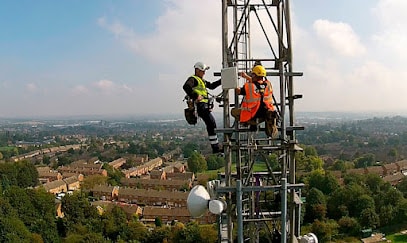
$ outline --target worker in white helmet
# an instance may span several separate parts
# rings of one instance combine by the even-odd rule
[[[221,153],[222,149],[220,148],[219,143],[217,136],[215,132],[216,126],[216,122],[211,112],[213,107],[213,103],[209,99],[207,89],[215,89],[222,84],[220,79],[214,82],[209,82],[203,78],[206,72],[210,67],[201,62],[197,62],[194,66],[195,71],[194,75],[190,76],[186,81],[183,86],[185,93],[196,103],[198,116],[202,118],[205,123],[209,139],[213,153]]]

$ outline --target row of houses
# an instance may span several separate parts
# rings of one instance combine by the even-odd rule
[[[118,187],[102,185],[95,186],[90,192],[94,199],[93,204],[103,211],[100,204],[117,204],[130,214],[136,214],[145,222],[153,221],[158,217],[164,222],[169,222],[175,220],[186,223],[193,220],[187,208],[187,203],[188,191],[192,188],[195,177],[194,173],[188,172],[185,164],[181,162],[172,163],[166,162],[167,166],[163,167],[163,163],[169,156],[165,158],[157,158],[149,160],[136,167],[126,170],[122,170],[125,175],[121,180],[122,187]],[[80,189],[80,183],[86,176],[97,174],[107,176],[107,172],[102,168],[103,164],[95,158],[86,161],[82,160],[76,161],[67,166],[62,166],[53,171],[48,167],[42,167],[38,168],[39,176],[44,188],[49,192],[57,195],[62,192],[74,191]],[[108,163],[114,168],[119,169],[121,166],[126,163],[126,159],[120,158]],[[197,221],[204,223],[212,223],[216,220],[213,215],[208,214]],[[59,216],[63,216],[63,212],[59,211]],[[147,159],[140,155],[141,160]],[[74,184],[74,177],[76,180]]]
[[[50,157],[50,154],[53,155],[57,153],[64,152],[66,152],[71,149],[78,150],[84,146],[86,146],[87,145],[75,144],[73,145],[68,145],[53,147],[49,148],[45,148],[37,150],[27,153],[24,154],[11,157],[11,160],[15,162],[25,159],[33,158],[37,156],[41,156],[45,154],[49,155]]]
[[[123,170],[122,171],[126,178],[141,176],[147,174],[151,171],[158,167],[162,166],[163,162],[163,158],[160,157],[150,160],[143,164],[139,166],[130,168],[131,169]]]
[[[98,185],[92,188],[90,192],[94,198],[111,201],[116,201],[133,204],[144,205],[158,206],[177,207],[187,207],[186,201],[188,196],[188,192],[147,189],[141,189],[129,187],[108,186],[102,185]]]
[[[348,169],[345,174],[375,174],[381,177],[384,181],[388,182],[394,186],[398,184],[407,174],[407,160],[402,160],[396,162],[382,165],[374,166],[369,166],[364,168]],[[330,171],[330,173],[334,175],[337,179],[341,180],[345,173],[341,171]],[[298,173],[299,175],[302,173]]]
[[[128,212],[128,217],[133,217],[136,213],[142,222],[149,223],[154,222],[156,218],[160,218],[163,223],[170,223],[175,220],[186,224],[192,220],[205,224],[216,223],[216,217],[208,212],[201,217],[193,219],[188,210],[187,205],[188,192],[162,190],[144,189],[128,187],[108,186],[98,185],[91,189],[91,193],[95,199],[101,199],[91,203],[94,205],[103,206],[111,205],[113,204],[122,207],[127,214]],[[123,180],[147,181],[151,180],[131,178],[129,179],[124,178]],[[170,182],[177,182],[177,180],[167,181]]]
[[[119,205],[130,216],[136,214],[144,222],[153,222],[156,218],[160,218],[163,222],[168,223],[175,220],[186,223],[193,220],[187,208],[187,202],[188,192],[192,187],[196,176],[191,172],[187,172],[187,166],[182,162],[172,163],[168,162],[177,151],[173,151],[172,153],[168,153],[164,156],[148,160],[148,155],[139,155],[135,157],[140,165],[126,170],[121,170],[125,176],[121,181],[122,187],[107,186],[103,185],[95,186],[90,192],[95,201],[91,202],[101,211],[107,210],[112,205]],[[40,179],[44,184],[44,188],[51,193],[56,194],[72,190],[76,190],[80,188],[80,183],[73,185],[69,176],[76,175],[82,179],[87,176],[97,174],[107,176],[107,172],[102,168],[103,164],[95,158],[87,161],[82,160],[76,161],[67,166],[62,166],[53,171],[48,168],[38,169],[39,173]],[[123,157],[109,162],[109,165],[116,169],[120,169],[127,161]],[[209,214],[196,220],[203,223],[211,223],[215,222],[215,216],[208,213]],[[59,216],[63,216],[63,212],[59,210]],[[162,166],[166,161],[166,167]]]
[[[75,165],[66,166],[62,166],[57,169],[58,172],[62,174],[83,174],[84,176],[97,175],[107,176],[108,175],[106,170],[102,168],[103,164],[92,164],[88,165],[86,164],[82,165],[75,166]]]
[[[70,191],[75,191],[80,189],[80,184],[82,180],[83,182],[83,175],[79,174],[80,175],[75,175],[60,180],[56,180],[40,185],[48,192],[57,195],[57,194]]]
[[[96,207],[101,215],[106,211],[110,210],[115,206],[121,207],[126,214],[128,219],[132,219],[136,215],[142,223],[154,223],[157,218],[160,218],[164,224],[170,224],[175,221],[185,223],[191,222],[191,216],[187,208],[183,207],[174,208],[164,207],[150,206],[146,206],[142,207],[136,204],[128,204],[119,202],[105,201],[96,201],[91,204]],[[202,217],[196,218],[192,220],[196,221],[201,224],[205,224],[212,223],[216,222],[216,215],[206,212]]]
[[[161,190],[173,191],[188,190],[192,188],[194,179],[194,173],[185,173],[185,178],[165,179],[151,179],[129,178],[121,178],[121,185],[136,188],[152,189]],[[180,174],[178,173],[170,173],[173,174]]]
[[[163,158],[157,158],[146,162],[142,165],[123,171],[127,180],[123,180],[123,183],[128,183],[125,185],[133,185],[138,184],[139,186],[151,189],[156,188],[161,188],[171,190],[190,189],[195,178],[193,173],[189,172],[186,172],[186,166],[182,163],[175,163],[170,166],[165,167],[158,170],[155,168],[160,168],[163,163]],[[50,188],[53,186],[58,186],[62,183],[50,183],[54,181],[60,181],[66,178],[80,175],[84,177],[97,174],[103,176],[107,176],[107,171],[103,168],[103,164],[96,157],[87,161],[83,160],[79,160],[72,163],[68,166],[61,166],[54,170],[49,167],[37,167],[40,182]],[[113,167],[117,169],[127,161],[123,158],[120,158],[108,163]],[[177,180],[178,182],[169,183],[165,180]],[[138,180],[133,177],[141,178],[142,177],[149,180]],[[184,182],[179,182],[179,180],[184,180]]]

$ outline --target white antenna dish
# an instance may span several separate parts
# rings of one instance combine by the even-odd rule
[[[318,239],[316,235],[312,233],[308,233],[308,234],[304,236],[299,238],[300,239],[300,243],[318,243]]]
[[[187,206],[190,213],[193,217],[200,217],[207,211],[208,207],[208,203],[210,199],[210,196],[205,187],[201,185],[198,185],[193,187],[188,196],[187,201]]]
[[[211,213],[219,215],[220,214],[226,209],[226,203],[220,200],[211,200],[209,203],[209,210]]]

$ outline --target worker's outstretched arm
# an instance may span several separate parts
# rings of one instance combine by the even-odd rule
[[[221,79],[220,79],[216,81],[211,83],[212,82],[209,82],[205,80],[205,84],[207,88],[212,90],[216,88],[221,85]]]

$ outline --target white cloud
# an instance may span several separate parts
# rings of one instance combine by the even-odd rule
[[[36,84],[32,83],[28,83],[27,85],[26,83],[26,88],[28,91],[33,93],[38,91],[38,88]]]
[[[114,82],[110,80],[103,79],[93,83],[92,86],[96,88],[95,92],[96,91],[100,91],[105,94],[118,95],[125,93],[131,93],[135,90],[134,89],[126,84],[117,84]]]
[[[77,95],[86,94],[90,91],[83,85],[78,85],[76,86],[72,89],[73,94]]]
[[[366,50],[362,43],[360,42],[359,38],[350,25],[345,23],[338,23],[332,22],[328,20],[316,20],[313,26],[315,31],[317,35],[322,41],[326,41],[329,46],[339,54],[345,56],[353,57],[358,56],[364,54]]]
[[[161,65],[160,71],[177,69],[178,70],[192,66],[198,59],[212,64],[211,66],[215,67],[213,63],[217,63],[217,67],[221,67],[221,20],[220,1],[211,0],[205,1],[205,7],[195,1],[183,0],[170,0],[166,2],[166,10],[155,22],[156,27],[149,35],[142,35],[134,32],[132,28],[124,23],[117,21],[110,21],[106,18],[100,18],[98,22],[103,27],[107,29],[112,33],[136,54],[141,55],[157,65]],[[174,61],[176,57],[183,57],[178,59]]]
[[[407,61],[407,34],[406,29],[407,17],[405,13],[407,9],[407,1],[403,0],[381,0],[372,11],[377,18],[377,25],[378,27],[376,32],[372,37],[374,48],[372,51],[378,56],[383,58],[383,61],[387,61],[392,62],[392,64],[402,69]]]
[[[123,90],[128,92],[131,93],[134,91],[133,88],[132,88],[125,84],[124,83],[121,87]]]
[[[108,91],[112,91],[112,90],[115,86],[113,82],[109,80],[100,80],[96,82],[95,81],[94,86],[103,91],[110,92]]]
[[[407,8],[407,1],[403,0],[380,0],[376,6],[377,7],[372,8],[372,11],[378,19],[377,24],[378,24],[384,27],[390,27],[392,26],[396,28],[402,27],[407,21],[407,17],[405,13]]]
[[[296,79],[296,93],[304,94],[304,98],[296,102],[297,110],[314,111],[406,111],[407,96],[403,94],[407,88],[407,72],[404,67],[407,60],[407,47],[403,44],[407,42],[407,29],[403,27],[407,21],[407,17],[403,14],[407,9],[407,1],[401,0],[380,0],[374,8],[370,19],[363,21],[373,26],[363,26],[364,33],[357,33],[353,27],[360,23],[355,15],[346,19],[347,23],[343,22],[335,22],[329,19],[315,21],[311,29],[299,25],[300,21],[294,18],[293,27],[295,67],[304,72],[304,76]],[[369,12],[369,7],[360,10]]]
[[[196,0],[167,0],[162,2],[165,6],[161,16],[155,19],[151,29],[146,33],[136,31],[143,22],[132,21],[123,11],[118,15],[106,15],[96,20],[100,27],[110,34],[110,39],[101,41],[110,44],[97,51],[97,60],[87,56],[83,59],[93,64],[93,69],[79,70],[63,75],[54,75],[50,78],[45,72],[30,76],[29,84],[25,86],[20,80],[26,80],[24,76],[11,77],[4,76],[3,80],[9,80],[10,89],[16,90],[27,89],[26,103],[33,104],[34,99],[40,96],[44,112],[61,112],[57,107],[66,107],[64,112],[75,114],[100,113],[176,112],[180,113],[184,107],[182,84],[193,71],[192,65],[197,61],[203,61],[212,67],[205,77],[210,81],[216,80],[212,73],[220,70],[222,62],[221,0],[206,0],[204,4]],[[307,12],[310,20],[302,21],[292,12],[294,71],[304,72],[304,77],[295,77],[295,93],[304,95],[304,99],[296,100],[296,110],[331,111],[403,109],[407,99],[403,93],[407,88],[407,76],[404,65],[407,61],[407,35],[405,31],[407,0],[378,0],[372,15],[362,14],[372,19],[362,21],[373,25],[362,29],[358,16],[340,18],[341,22],[333,16],[326,14],[322,18],[318,11]],[[272,58],[270,50],[260,28],[251,28],[251,52],[254,57]],[[272,81],[277,97],[280,91],[278,81],[273,76]],[[36,97],[29,92],[39,93],[44,87],[49,90]],[[70,97],[64,98],[66,86],[70,87]],[[358,9],[362,11],[369,11],[373,5]],[[134,14],[143,15],[136,8]],[[220,88],[210,93],[219,94]],[[251,24],[258,25],[254,18]],[[93,55],[84,50],[84,55]],[[362,4],[351,4],[355,8]],[[295,11],[307,11],[307,9],[297,9]],[[395,102],[396,98],[400,98],[401,102]],[[58,84],[57,79],[64,79]],[[215,111],[222,111],[217,106]],[[230,35],[234,30],[230,27]],[[273,37],[271,43],[277,39]],[[0,87],[5,87],[3,82]]]

